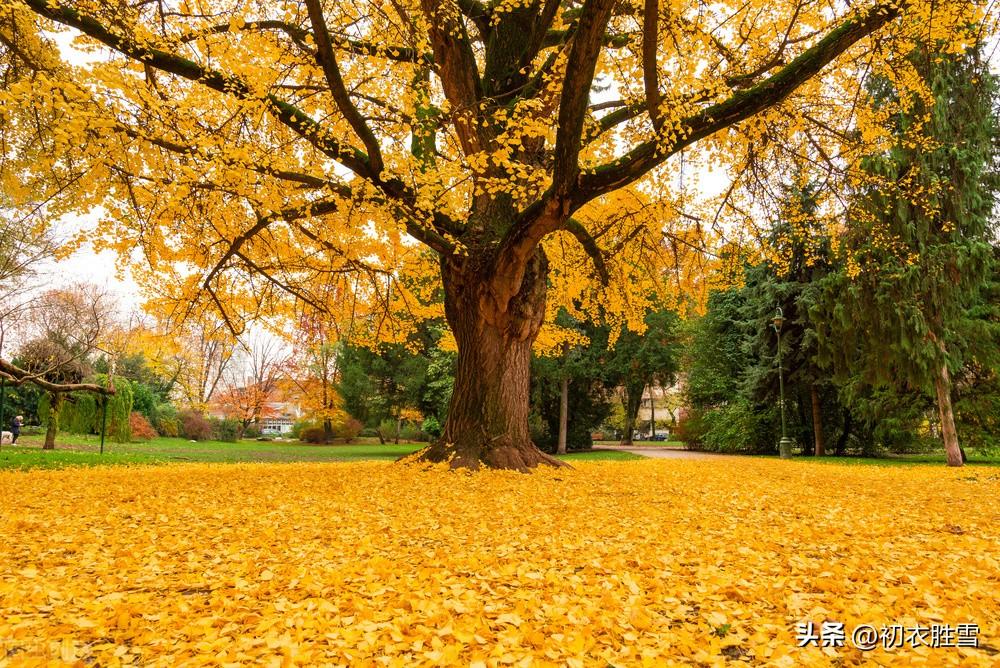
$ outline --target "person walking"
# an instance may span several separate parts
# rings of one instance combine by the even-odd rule
[[[21,427],[23,423],[23,416],[19,415],[12,420],[10,429],[12,437],[12,445],[16,444],[16,442],[19,436]]]

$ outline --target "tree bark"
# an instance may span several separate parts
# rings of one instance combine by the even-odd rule
[[[655,401],[653,389],[655,385],[650,384],[649,388],[650,394],[650,405],[651,417],[650,421],[651,431],[651,438],[655,441],[656,433],[655,406]]]
[[[937,395],[943,441],[949,466],[958,467],[963,466],[963,458],[957,435],[951,399],[951,381],[946,362],[942,362],[940,371],[935,377],[935,387]]]
[[[530,364],[531,347],[544,320],[547,271],[547,259],[539,247],[529,259],[519,289],[509,300],[499,299],[490,279],[490,265],[472,253],[467,257],[450,257],[443,261],[442,274],[445,291],[445,313],[458,347],[458,357],[453,391],[441,439],[423,451],[417,459],[433,462],[448,462],[452,468],[478,469],[482,467],[527,471],[541,464],[562,465],[560,461],[541,452],[532,441],[528,425]]]
[[[822,427],[821,401],[819,393],[815,385],[811,385],[811,396],[814,437],[814,452],[815,456],[825,456],[825,444]]]
[[[559,434],[558,439],[557,454],[566,454],[567,448],[568,414],[568,390],[569,378],[564,376],[561,383],[560,412]]]
[[[620,445],[627,446],[633,445],[633,437],[635,428],[635,424],[641,403],[642,395],[645,385],[630,385],[626,383],[624,388],[625,402],[625,419],[624,432],[621,440]]]
[[[50,395],[50,402],[47,427],[43,449],[46,450],[55,450],[55,440],[59,426],[59,416],[64,398],[62,392],[55,392]]]

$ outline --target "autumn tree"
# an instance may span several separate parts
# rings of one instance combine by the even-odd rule
[[[21,335],[25,338],[17,353],[19,364],[0,359],[0,376],[16,386],[29,382],[48,393],[46,417],[47,429],[43,449],[53,449],[59,426],[59,413],[70,392],[89,392],[100,395],[113,393],[113,383],[83,382],[94,372],[90,364],[92,355],[101,348],[102,337],[108,333],[112,318],[112,304],[106,294],[93,285],[79,284],[68,288],[47,291],[34,297],[22,316]]]
[[[685,269],[676,262],[676,238],[694,213],[679,210],[665,179],[678,152],[698,152],[707,161],[741,164],[768,154],[780,162],[780,147],[842,157],[879,134],[868,118],[860,121],[849,106],[865,73],[916,34],[959,35],[982,11],[968,0],[874,0],[832,5],[804,0],[661,3],[656,0],[382,1],[301,0],[279,4],[216,0],[201,6],[125,1],[3,0],[0,61],[12,73],[2,92],[5,185],[22,176],[14,192],[19,206],[43,200],[51,211],[103,209],[97,244],[129,254],[140,247],[146,281],[198,312],[214,307],[237,332],[256,314],[280,311],[288,299],[339,314],[352,300],[326,301],[312,287],[329,280],[342,281],[367,308],[385,307],[397,321],[424,315],[433,289],[443,288],[444,311],[459,350],[454,389],[442,438],[423,457],[457,466],[527,469],[550,460],[533,446],[528,429],[530,349],[557,303],[580,297],[641,328],[648,292],[664,292]],[[805,123],[822,129],[819,148],[805,147],[800,135]],[[67,28],[78,41],[60,50],[49,36]],[[636,216],[641,199],[658,215]],[[386,335],[392,327],[375,327],[370,337]]]
[[[221,390],[214,403],[220,407],[227,416],[240,422],[240,438],[250,425],[259,424],[262,419],[271,415],[271,405],[288,370],[288,362],[280,341],[261,333],[244,339],[239,345],[229,372],[224,375]]]
[[[329,442],[334,438],[334,424],[344,417],[342,399],[337,389],[342,377],[340,365],[339,342],[343,336],[339,327],[321,314],[313,312],[300,315],[296,337],[296,341],[291,360],[291,380],[302,401],[301,405],[309,420],[319,424],[323,429],[324,441]]]
[[[160,354],[160,362],[168,375],[174,378],[180,400],[184,405],[203,411],[221,389],[238,345],[236,338],[219,319],[198,319],[185,322],[176,329],[168,329],[160,335],[168,340]]]

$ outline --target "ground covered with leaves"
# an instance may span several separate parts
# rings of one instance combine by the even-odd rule
[[[286,665],[629,665],[699,664],[850,665],[861,662],[990,665],[1000,662],[1000,507],[1000,473],[994,469],[835,467],[773,460],[721,458],[717,460],[588,463],[529,475],[496,472],[468,474],[382,463],[189,465],[0,473],[0,664],[55,662],[154,665],[244,663]],[[977,623],[980,649],[915,647],[886,650],[796,648],[796,624],[801,621],[916,625]]]

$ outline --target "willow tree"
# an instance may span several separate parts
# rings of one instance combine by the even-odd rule
[[[850,103],[864,72],[915,34],[960,32],[980,11],[966,0],[863,0],[853,3],[778,0],[671,1],[643,0],[299,0],[271,3],[237,0],[158,2],[131,0],[1,0],[0,41],[8,74],[1,102],[9,161],[3,178],[25,207],[42,202],[51,212],[102,210],[102,222],[93,237],[142,263],[163,300],[218,310],[237,331],[248,317],[279,312],[292,304],[346,318],[367,314],[366,337],[399,336],[399,323],[428,311],[432,291],[443,286],[444,311],[458,347],[457,374],[444,436],[422,456],[456,466],[529,468],[549,459],[532,445],[528,427],[530,350],[556,300],[580,309],[600,303],[604,311],[639,325],[648,295],[692,288],[690,268],[677,261],[679,244],[698,248],[708,240],[668,186],[671,157],[698,144],[702,155],[721,165],[769,150],[773,138],[800,135],[806,122],[825,128],[820,153],[840,157],[848,142],[872,139],[869,128],[858,128]]]

